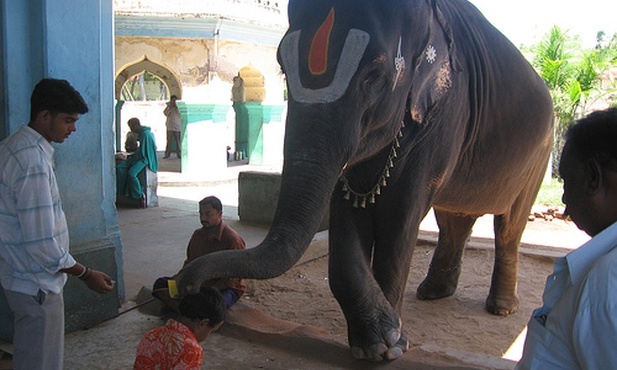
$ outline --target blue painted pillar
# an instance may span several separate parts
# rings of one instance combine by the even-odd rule
[[[124,141],[126,138],[121,137],[121,124],[122,120],[121,115],[122,107],[125,102],[121,100],[116,102],[115,107],[114,113],[115,121],[114,129],[116,134],[115,137],[115,145],[116,151],[121,151],[125,150],[124,145]]]
[[[115,204],[114,122],[113,61],[113,2],[108,0],[69,1],[63,0],[0,0],[0,50],[8,51],[0,54],[0,81],[4,92],[0,106],[7,106],[8,110],[0,122],[0,138],[16,131],[29,120],[29,98],[34,85],[43,77],[67,79],[81,94],[89,106],[89,112],[81,117],[77,124],[77,131],[64,144],[56,145],[55,160],[58,183],[69,228],[71,253],[80,263],[107,272],[116,282],[117,290],[107,295],[100,295],[91,291],[80,281],[71,277],[64,290],[67,331],[82,328],[116,315],[118,311],[118,302],[124,299],[124,287],[121,240]],[[0,296],[0,338],[9,341],[12,337],[12,319],[7,313],[6,303]]]

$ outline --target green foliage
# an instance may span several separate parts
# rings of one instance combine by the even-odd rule
[[[130,78],[123,86],[121,92],[121,99],[125,101],[151,101],[168,100],[168,89],[164,82],[158,77],[146,71],[141,73]]]
[[[555,176],[563,143],[563,134],[574,121],[589,113],[601,102],[617,106],[617,82],[601,78],[613,67],[617,67],[617,33],[607,43],[605,33],[601,31],[597,35],[597,44],[595,48],[586,50],[582,48],[578,38],[569,36],[567,32],[562,31],[558,26],[553,26],[539,44],[531,47],[529,51],[532,55],[531,62],[550,89],[555,111],[555,138],[553,148],[553,176]]]
[[[551,90],[555,90],[566,83],[571,73],[570,70],[569,61],[572,57],[571,52],[572,47],[567,45],[568,39],[565,34],[555,25],[537,46],[531,48],[535,52],[535,56],[533,60],[533,64],[539,72]]]
[[[540,190],[535,201],[535,205],[554,207],[565,207],[561,200],[563,193],[563,181],[560,179],[552,178],[550,182],[546,182],[541,185]]]

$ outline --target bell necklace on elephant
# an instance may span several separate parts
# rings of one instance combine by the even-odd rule
[[[397,149],[400,148],[400,143],[399,139],[403,137],[403,133],[402,131],[405,127],[404,119],[401,123],[401,127],[394,139],[383,171],[382,172],[381,176],[376,184],[369,192],[361,193],[353,190],[350,185],[347,177],[343,174],[340,179],[343,184],[342,191],[346,194],[342,197],[346,200],[350,200],[352,194],[354,198],[352,205],[355,208],[366,208],[367,204],[367,197],[370,204],[376,204],[376,195],[381,195],[381,188],[386,187],[387,185],[387,180],[390,176],[390,171],[394,166],[394,160],[397,156]]]

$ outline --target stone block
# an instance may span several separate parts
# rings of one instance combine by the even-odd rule
[[[145,188],[144,192],[146,197],[146,207],[158,207],[159,204],[158,199],[157,191],[158,185],[158,177],[157,173],[152,171],[147,167],[142,171],[143,179],[142,184],[145,184]]]
[[[241,221],[252,222],[259,224],[269,225],[272,223],[278,202],[281,183],[281,173],[251,171],[239,172],[238,182],[239,200],[238,213]],[[329,221],[329,209],[325,209],[324,217],[317,231],[322,231],[328,229]]]

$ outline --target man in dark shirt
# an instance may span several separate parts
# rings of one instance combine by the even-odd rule
[[[232,229],[222,221],[222,203],[217,197],[209,196],[199,201],[199,211],[202,228],[195,230],[189,242],[187,249],[187,257],[183,265],[184,266],[197,258],[210,253],[225,250],[234,250],[247,249],[244,240]],[[219,289],[228,308],[237,302],[244,292],[245,286],[242,279],[234,278],[205,281],[203,285],[213,286]],[[177,312],[179,301],[170,295],[169,281],[175,277],[161,277],[154,282],[153,296]]]

